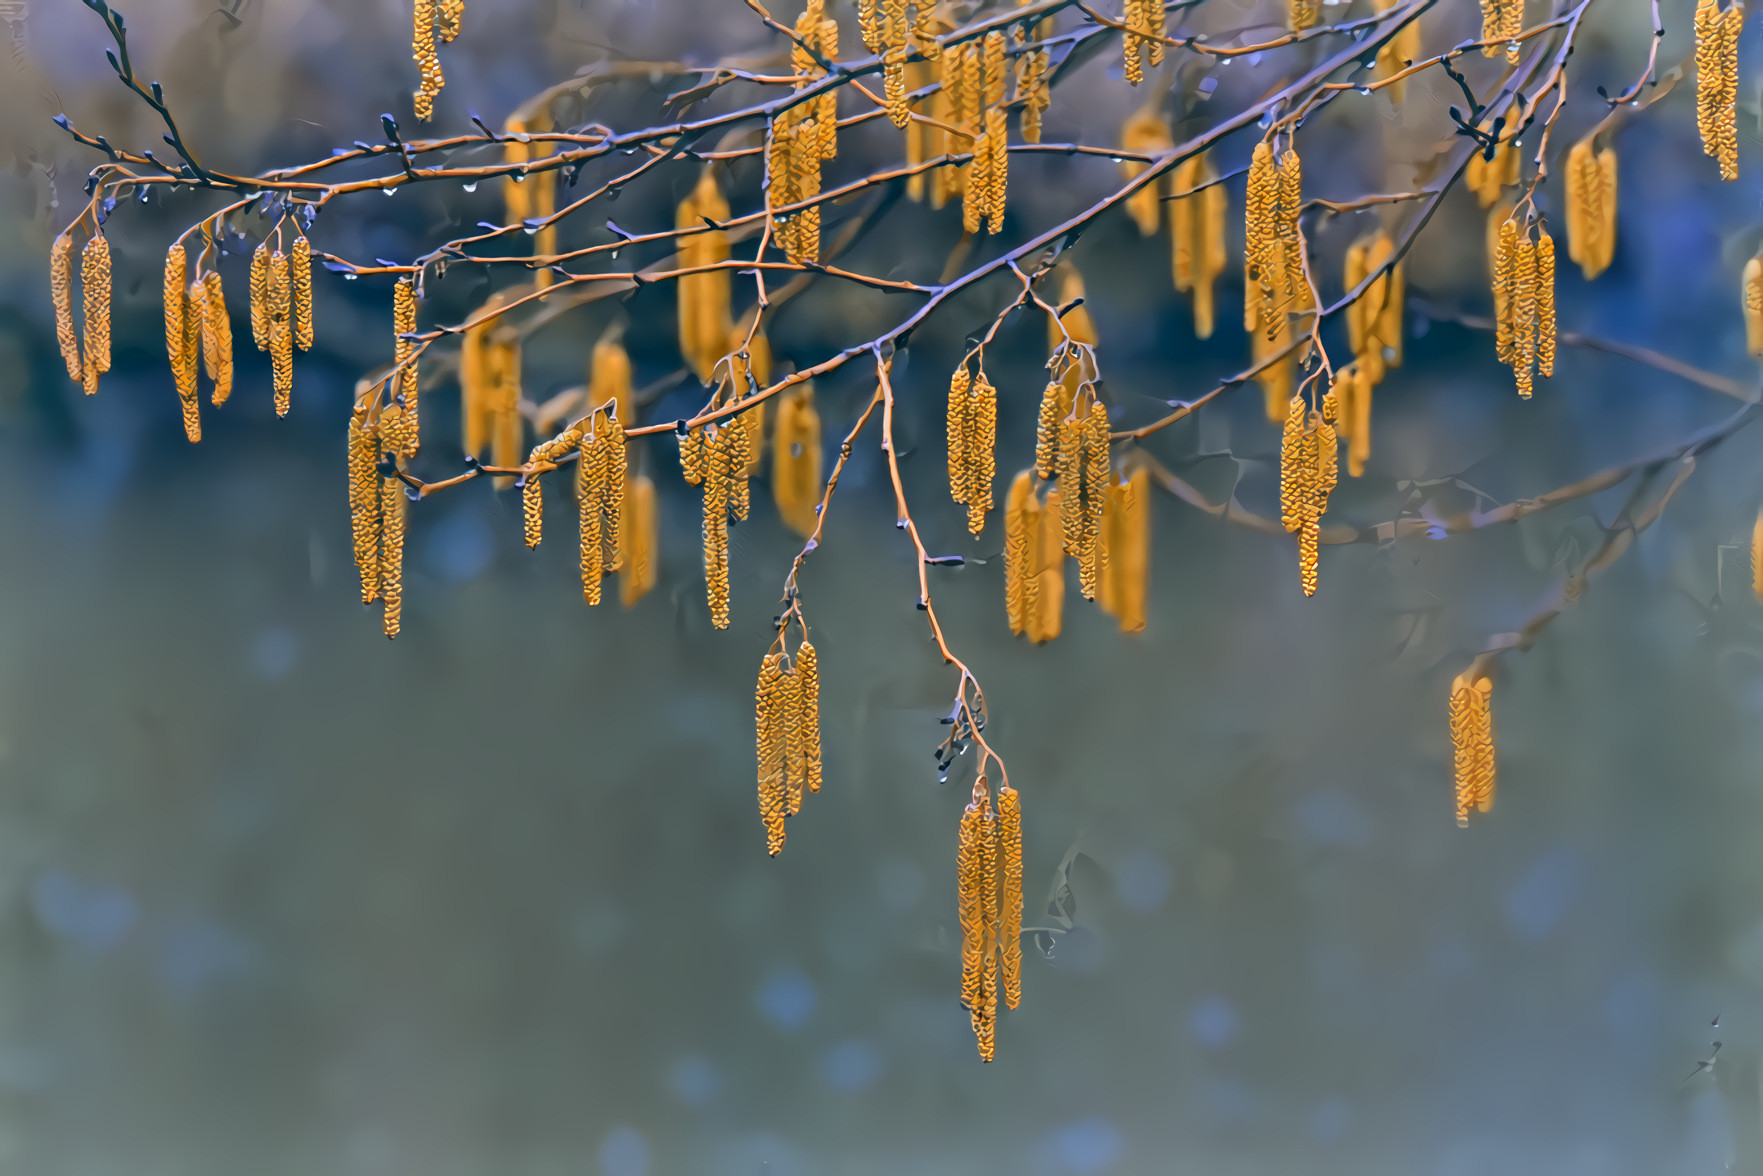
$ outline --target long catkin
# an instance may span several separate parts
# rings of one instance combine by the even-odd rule
[[[381,588],[380,558],[381,518],[379,476],[377,472],[379,457],[377,440],[368,421],[366,408],[358,406],[351,415],[347,443],[347,468],[354,557],[361,584],[362,602],[366,604],[378,599]]]
[[[820,728],[818,657],[815,647],[804,639],[797,648],[795,670],[797,677],[797,702],[801,735],[800,754],[803,778],[809,793],[819,793],[823,783],[822,752]]]
[[[179,383],[180,406],[187,439],[192,443],[199,442],[201,436],[199,400],[197,386],[200,367],[201,332],[202,316],[200,305],[202,288],[199,282],[191,282],[184,291],[183,336],[180,347],[180,363],[183,375]]]
[[[1013,1010],[1019,1007],[1021,996],[1023,881],[1022,813],[1019,793],[1006,783],[1000,787],[997,798],[999,875],[1000,890],[998,928],[999,951],[1005,1007]]]
[[[272,253],[269,262],[269,314],[270,348],[275,411],[278,417],[286,416],[291,402],[293,341],[291,318],[291,289],[288,261],[284,254],[278,250]]]
[[[980,785],[976,783],[975,798],[966,808],[959,822],[957,851],[958,915],[962,948],[961,1002],[976,1022],[982,1011],[982,975],[984,966],[982,803],[979,797]]]
[[[999,859],[996,815],[988,808],[981,816],[981,866],[983,939],[982,944],[981,1009],[975,1025],[979,1051],[983,1062],[991,1062],[995,1055],[995,1035],[998,1001],[998,955],[997,932],[999,920],[999,888],[998,879]]]
[[[640,475],[629,480],[625,494],[625,517],[621,532],[622,549],[620,553],[620,594],[622,606],[629,608],[655,588],[658,578],[658,522],[654,482],[647,477]]]
[[[758,799],[761,820],[766,830],[768,854],[775,857],[785,844],[785,780],[784,679],[781,653],[771,653],[764,658],[756,690],[756,732]]]
[[[83,364],[72,311],[72,282],[71,273],[72,237],[64,232],[52,244],[50,269],[52,297],[58,344],[70,379],[83,383]],[[183,254],[181,246],[173,246],[180,262],[176,278],[177,300],[167,299],[167,330],[168,342],[173,336],[171,310],[174,300],[181,306],[183,282],[182,260]],[[168,254],[167,275],[167,290],[172,290],[171,263]],[[181,318],[176,327],[176,336],[181,345]]]
[[[186,254],[182,244],[174,244],[168,251],[164,268],[163,291],[163,315],[168,362],[174,377],[180,398],[195,395],[194,372],[186,374],[183,355],[187,293],[186,288]],[[74,374],[78,367],[76,343],[69,373]]]
[[[1008,627],[1013,635],[1022,635],[1027,629],[1030,617],[1029,587],[1033,582],[1035,571],[1026,565],[1033,536],[1030,528],[1038,528],[1039,521],[1031,504],[1035,504],[1034,477],[1032,471],[1024,470],[1013,479],[1005,504],[1005,537],[1004,554],[1005,604]]]
[[[772,477],[774,498],[780,517],[795,532],[805,538],[812,535],[819,519],[818,508],[823,491],[820,417],[815,407],[812,383],[805,383],[784,394],[779,405],[773,439]]]
[[[203,330],[204,354],[212,384],[212,403],[217,407],[223,405],[230,396],[233,380],[233,344],[229,317],[226,308],[221,276],[217,270],[210,270],[202,278],[205,291]]]
[[[406,499],[402,481],[395,476],[383,478],[381,486],[381,540],[379,558],[383,604],[383,630],[388,639],[396,638],[401,628],[402,564],[404,543]]]
[[[394,361],[400,369],[393,386],[393,392],[400,397],[413,425],[419,427],[419,388],[417,362],[412,359],[416,345],[403,337],[417,330],[417,305],[415,284],[412,278],[406,277],[398,280],[394,286],[393,325],[395,338]]]
[[[258,351],[267,351],[270,347],[270,295],[269,276],[271,248],[267,239],[254,251],[250,267],[248,288],[253,339]],[[179,262],[179,277],[181,290],[183,267]],[[171,261],[168,255],[168,282]],[[175,247],[180,253],[182,247]]]
[[[107,239],[99,232],[88,241],[82,252],[81,279],[84,315],[84,385],[87,395],[96,393],[99,374],[109,371],[111,364],[111,258]]]
[[[315,339],[312,312],[311,244],[304,234],[296,237],[290,252],[290,277],[295,345],[301,350],[310,350]]]
[[[997,416],[996,391],[982,369],[973,381],[967,393],[969,404],[966,415],[967,434],[964,449],[967,485],[962,500],[968,505],[968,529],[976,538],[983,532],[986,515],[992,507],[992,484],[995,477],[995,451]]]

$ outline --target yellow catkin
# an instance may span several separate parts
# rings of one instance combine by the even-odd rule
[[[1008,171],[1008,148],[1006,111],[1001,107],[993,107],[987,114],[986,144],[989,156],[988,175],[989,188],[986,202],[987,232],[993,235],[1002,233],[1007,203]]]
[[[948,478],[953,501],[964,504],[967,500],[969,487],[969,468],[966,449],[970,429],[969,412],[971,405],[968,393],[972,378],[965,362],[952,374],[947,403],[946,425]]]
[[[187,388],[182,356],[186,311],[186,254],[182,244],[174,244],[167,253],[163,286],[163,315],[168,362],[175,379],[180,397],[196,395],[193,383]],[[79,367],[77,343],[72,343],[73,354],[68,371],[77,378]],[[72,334],[71,315],[67,325],[68,336]],[[64,352],[72,340],[63,339]],[[60,310],[58,303],[58,327]]]
[[[1121,481],[1110,485],[1103,515],[1105,560],[1102,564],[1099,600],[1104,610],[1117,619],[1123,632],[1138,633],[1145,628],[1149,575],[1150,537],[1150,473],[1142,465]]]
[[[1721,59],[1721,102],[1718,112],[1718,159],[1722,180],[1733,181],[1738,177],[1736,110],[1738,92],[1738,52],[1744,13],[1744,4],[1735,0],[1724,13],[1722,24]]]
[[[406,498],[402,481],[395,477],[383,478],[381,489],[381,540],[380,549],[381,595],[383,599],[383,631],[389,639],[397,637],[401,626],[402,564],[404,541]]]
[[[967,487],[962,499],[968,506],[968,526],[971,534],[977,537],[983,532],[986,515],[992,507],[992,484],[995,478],[995,451],[997,416],[996,390],[982,370],[973,381],[967,394],[968,406],[966,413],[967,433],[964,448]]]
[[[1083,516],[1079,551],[1080,590],[1087,601],[1095,599],[1099,589],[1101,566],[1105,552],[1101,542],[1101,528],[1111,476],[1108,417],[1105,406],[1098,400],[1092,404],[1083,422],[1083,475],[1082,482]]]
[[[212,384],[212,403],[217,407],[224,404],[230,395],[233,381],[233,343],[229,316],[226,309],[221,277],[218,271],[211,270],[203,276],[206,295],[203,338],[205,355],[213,355],[210,373]]]
[[[1467,826],[1471,811],[1489,812],[1494,801],[1496,780],[1493,724],[1491,710],[1491,679],[1483,676],[1471,681],[1466,673],[1453,680],[1450,704],[1450,725],[1454,756],[1454,785],[1456,820],[1459,826]]]
[[[277,417],[286,416],[291,404],[293,342],[290,318],[290,283],[287,257],[278,249],[270,256],[269,271],[268,308],[274,404]]]
[[[997,937],[999,942],[1001,976],[1005,1007],[1014,1011],[1021,1003],[1022,930],[1023,904],[1022,890],[1024,874],[1021,805],[1019,793],[1006,783],[999,789],[997,798],[999,877],[1000,894]]]
[[[753,315],[758,309],[756,305],[737,323],[730,328],[727,345],[731,374],[731,386],[736,397],[745,399],[770,385],[772,359],[768,337],[763,330],[753,330],[750,344],[747,338]],[[757,476],[762,457],[769,401],[761,401],[758,405],[741,414],[740,421],[747,426],[747,449],[751,458],[745,476]]]
[[[440,40],[444,43],[449,43],[455,39],[461,31],[464,6],[464,0],[440,0],[438,11],[437,23]]]
[[[420,85],[413,95],[413,108],[417,118],[426,122],[433,116],[433,99],[440,90],[444,82],[435,47],[437,13],[435,0],[413,0],[412,57],[420,72]]]
[[[1493,289],[1495,308],[1497,354],[1501,361],[1510,365],[1514,363],[1516,332],[1516,309],[1515,290],[1518,250],[1518,226],[1509,216],[1499,224],[1493,272]]]
[[[1319,14],[1320,0],[1287,0],[1287,28],[1293,32],[1300,32],[1315,26]]]
[[[629,608],[656,587],[659,569],[658,518],[654,483],[648,477],[639,475],[629,480],[625,492],[624,524],[621,530],[620,573],[620,598],[624,607]]]
[[[312,313],[311,244],[303,235],[296,238],[291,248],[290,261],[290,277],[295,345],[301,350],[310,350],[315,339]]]
[[[809,793],[819,793],[823,783],[823,777],[819,698],[820,694],[817,651],[811,643],[804,639],[797,648],[795,668],[797,676],[797,702],[801,735],[800,753],[803,777]]]
[[[1536,361],[1538,373],[1545,377],[1553,377],[1557,338],[1555,292],[1555,254],[1553,240],[1546,231],[1539,229],[1535,258],[1537,297],[1536,341]]]
[[[804,736],[800,703],[800,679],[796,667],[792,665],[784,671],[783,682],[785,810],[785,817],[797,816],[801,810],[805,789],[805,762],[801,752]]]
[[[1483,56],[1495,57],[1502,49],[1497,43],[1502,34],[1503,0],[1480,0],[1482,20],[1481,39],[1484,43],[1482,47]]]
[[[84,360],[83,371],[85,391],[89,395],[96,391],[99,374],[107,372],[111,365],[111,257],[107,239],[101,234],[96,234],[88,241],[82,252],[81,279],[84,316]]]
[[[716,363],[724,355],[730,329],[729,314],[731,274],[724,268],[681,275],[678,284],[678,308],[681,355],[705,385],[712,383]],[[676,211],[676,228],[700,230],[678,237],[678,260],[682,270],[717,265],[729,258],[729,240],[726,231],[706,229],[705,220],[720,224],[727,219],[730,210],[711,169],[706,167],[693,191],[681,202]]]
[[[1226,266],[1226,192],[1207,156],[1192,156],[1177,166],[1172,183],[1175,193],[1187,193],[1169,201],[1172,248],[1172,266],[1175,288],[1192,296],[1195,337],[1209,338],[1215,326],[1214,282]]]
[[[1379,80],[1390,79],[1421,57],[1419,18],[1412,18],[1377,52],[1375,76]],[[1406,79],[1397,79],[1388,83],[1384,88],[1393,104],[1400,108],[1405,96]],[[1397,4],[1400,0],[1374,0],[1373,7],[1377,13],[1386,12]]]
[[[521,477],[523,529],[524,544],[530,549],[537,548],[542,540],[542,523],[543,511],[541,475],[535,470]],[[529,455],[528,465],[547,459],[548,445],[535,446]]]
[[[812,385],[804,385],[784,393],[780,399],[773,437],[772,479],[774,500],[781,519],[796,533],[805,538],[812,534],[818,522],[818,507],[823,493],[822,476],[821,425],[815,405]]]
[[[904,129],[910,121],[910,107],[907,96],[905,67],[908,54],[905,48],[893,48],[884,53],[883,62],[884,102],[886,114],[895,127]]]
[[[1033,471],[1023,470],[1013,480],[1005,502],[1004,586],[1007,623],[1012,635],[1022,635],[1027,629],[1030,617],[1029,587],[1033,582],[1036,571],[1026,565],[1034,529],[1039,526]]]
[[[1288,149],[1281,158],[1279,170],[1279,202],[1277,230],[1281,243],[1281,254],[1284,266],[1282,299],[1288,312],[1307,310],[1310,304],[1308,283],[1304,277],[1303,262],[1304,244],[1300,230],[1299,220],[1302,204],[1301,159],[1294,149]]]
[[[785,842],[785,730],[783,654],[771,653],[764,658],[756,690],[756,736],[758,801],[761,820],[766,830],[768,852],[772,857],[781,852]]]
[[[730,622],[730,596],[728,554],[728,467],[729,449],[727,428],[717,428],[706,433],[703,508],[703,548],[708,608],[714,628],[727,629]]]
[[[504,330],[493,337],[489,351],[489,365],[491,372],[491,394],[489,398],[489,440],[491,464],[500,467],[511,467],[519,464],[525,424],[519,408],[521,397],[522,353],[518,340],[511,331]],[[496,478],[494,484],[500,490],[512,483],[512,476]]]
[[[1741,303],[1746,332],[1748,351],[1754,356],[1763,357],[1763,250],[1748,260],[1744,268],[1741,281]]]
[[[1068,417],[1060,422],[1057,467],[1057,475],[1062,495],[1061,529],[1064,552],[1068,555],[1080,555],[1084,549],[1083,540],[1084,512],[1082,489],[1084,472],[1083,451],[1085,423],[1076,417]]]
[[[999,895],[998,874],[1000,866],[996,817],[988,808],[981,816],[982,952],[981,1004],[975,1027],[981,1061],[991,1062],[995,1055],[995,1031],[998,1008],[998,953]]]
[[[1751,556],[1753,579],[1753,593],[1759,602],[1763,602],[1763,508],[1760,508],[1753,529],[1751,544]]]
[[[1516,244],[1513,258],[1510,303],[1512,310],[1513,334],[1512,345],[1514,370],[1520,397],[1529,398],[1532,393],[1532,370],[1537,357],[1539,300],[1537,275],[1537,244],[1527,237],[1521,235]]]
[[[581,440],[576,472],[578,516],[579,564],[584,602],[595,607],[601,602],[603,576],[605,569],[605,529],[606,515],[604,504],[609,488],[606,482],[607,465],[602,453],[608,443],[606,433],[597,416],[593,431]]]
[[[417,361],[412,359],[417,345],[402,337],[415,331],[417,326],[417,300],[414,280],[406,276],[394,284],[393,327],[395,339],[394,362],[402,367],[395,383],[395,394],[400,396],[414,426],[419,419],[419,386]]]
[[[211,383],[216,383],[219,363],[219,342],[216,329],[218,320],[224,318],[224,304],[216,308],[207,276],[214,275],[212,270],[209,275],[200,276],[190,285],[190,311],[195,314],[199,322],[201,365]]]
[[[71,273],[72,237],[65,233],[56,238],[52,246],[50,263],[51,289],[58,343],[69,378],[77,382],[83,380],[83,364],[72,311],[72,282]],[[170,341],[176,338],[181,346],[182,327],[181,318],[173,322],[173,305],[181,307],[184,253],[181,246],[174,246],[168,255],[166,271],[167,307],[166,312],[168,347],[175,362],[175,350]],[[176,254],[177,266],[174,276],[172,254]]]
[[[253,339],[258,351],[268,351],[270,346],[269,287],[270,245],[266,240],[254,251],[250,267],[248,285]],[[182,267],[181,262],[179,266],[180,290],[182,287]],[[168,256],[168,271],[171,263]]]
[[[750,485],[747,472],[752,465],[752,454],[749,448],[750,430],[745,421],[738,415],[724,420],[728,439],[729,516],[735,521],[746,521],[750,512]]]
[[[620,570],[622,566],[623,532],[626,524],[628,479],[628,461],[627,442],[623,427],[615,417],[604,422],[605,439],[600,455],[602,470],[600,477],[604,489],[601,502],[604,540],[607,553],[606,564],[608,570]]]
[[[183,422],[187,439],[192,443],[199,443],[201,435],[199,399],[197,385],[200,367],[201,333],[202,314],[200,308],[202,289],[199,282],[193,282],[184,289],[183,332],[177,365],[178,371],[178,389]]]
[[[963,198],[963,231],[968,234],[978,234],[984,225],[991,188],[991,168],[993,157],[988,136],[980,132],[972,144],[972,161],[969,165]]]
[[[1145,106],[1130,114],[1121,129],[1120,145],[1123,152],[1154,156],[1173,146],[1168,125],[1154,106]],[[1146,185],[1128,197],[1125,203],[1126,210],[1138,227],[1142,236],[1154,236],[1162,220],[1162,186],[1160,182]],[[1130,180],[1144,172],[1149,165],[1138,161],[1123,161],[1118,165],[1123,179]]]
[[[957,852],[958,918],[961,935],[961,1002],[976,1022],[982,1011],[984,958],[983,809],[979,795],[980,785],[975,785],[975,800],[967,806],[959,823]]]
[[[358,406],[351,416],[347,441],[347,469],[354,559],[360,579],[363,605],[379,598],[381,583],[379,560],[381,515],[377,466],[379,458],[378,445],[367,419],[366,408]]]
[[[1033,622],[1028,635],[1034,644],[1043,644],[1060,636],[1062,629],[1062,613],[1065,591],[1064,554],[1062,542],[1062,522],[1063,510],[1060,491],[1056,488],[1048,492],[1040,513],[1041,527],[1029,564],[1041,569],[1032,588]]]
[[[1129,84],[1136,87],[1143,79],[1143,64],[1141,56],[1143,41],[1141,34],[1146,27],[1145,9],[1149,0],[1125,0],[1125,32],[1123,36],[1124,74]]]
[[[1508,63],[1516,64],[1520,57],[1517,39],[1523,31],[1524,0],[1500,0],[1500,35],[1505,41],[1505,52]]]

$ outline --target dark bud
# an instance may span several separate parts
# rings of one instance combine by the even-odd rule
[[[155,80],[150,83],[150,87],[155,102],[163,105],[163,91],[160,83]]]
[[[390,113],[383,113],[380,117],[382,127],[388,139],[394,143],[399,143],[398,125]]]

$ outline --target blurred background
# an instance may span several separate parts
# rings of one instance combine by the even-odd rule
[[[1472,655],[1540,610],[1599,543],[1630,487],[1469,536],[1323,549],[1320,595],[1301,597],[1292,545],[1157,499],[1149,626],[1129,637],[1071,592],[1063,637],[1041,649],[1010,640],[1002,607],[1000,523],[972,542],[943,481],[942,399],[960,344],[1010,297],[997,283],[950,302],[899,360],[906,484],[928,545],[971,562],[931,573],[949,639],[987,687],[994,742],[1025,799],[1029,926],[1024,1007],[1001,1020],[998,1062],[982,1067],[960,1008],[952,858],[972,757],[941,784],[932,757],[956,685],[929,641],[873,430],[857,447],[801,586],[822,669],[827,781],[769,861],[753,798],[751,691],[795,540],[761,484],[734,541],[732,629],[707,624],[691,491],[665,438],[641,447],[664,511],[661,586],[630,611],[580,604],[566,495],[552,492],[551,542],[527,552],[515,499],[476,482],[413,506],[402,638],[389,644],[357,602],[344,487],[344,429],[354,380],[391,357],[390,280],[317,275],[317,348],[297,358],[293,413],[274,418],[263,357],[240,339],[238,391],[187,445],[160,339],[159,268],[171,237],[222,203],[213,193],[160,191],[113,214],[117,364],[91,399],[66,379],[54,350],[45,257],[95,159],[50,124],[53,113],[138,151],[162,130],[107,69],[100,20],[71,0],[8,0],[0,92],[10,161],[0,188],[0,1162],[42,1176],[663,1173],[1763,1173],[1762,611],[1750,593],[1748,539],[1760,495],[1755,428],[1710,453],[1628,555],[1496,677],[1500,803],[1466,832],[1452,823],[1446,690]],[[1732,413],[1734,401],[1627,360],[1569,348],[1532,403],[1519,402],[1486,334],[1410,315],[1407,363],[1379,387],[1367,474],[1341,482],[1327,521],[1356,525],[1529,497],[1671,444]],[[238,173],[312,160],[409,112],[408,8],[375,0],[141,0],[125,5],[133,54],[209,165]],[[1622,127],[1620,236],[1612,269],[1590,285],[1562,259],[1561,327],[1651,347],[1751,387],[1737,288],[1757,238],[1758,86],[1741,84],[1742,179],[1723,185],[1696,140],[1688,85]],[[781,65],[780,42],[735,0],[468,1],[434,126],[451,135],[603,60]],[[1227,268],[1215,337],[1196,341],[1167,251],[1113,211],[1077,243],[1115,422],[1143,424],[1245,366],[1238,276]],[[1404,102],[1348,94],[1303,129],[1307,193],[1338,199],[1408,187],[1447,133],[1455,86],[1417,79]],[[1058,83],[1044,138],[1112,145],[1134,105],[1167,88],[1180,134],[1244,105],[1336,44],[1328,41],[1125,86],[1113,46]],[[335,201],[312,230],[318,246],[361,261],[406,260],[501,213],[497,193],[435,184]],[[1148,441],[1157,458],[1208,493],[1275,515],[1277,436],[1250,386]],[[578,308],[527,341],[526,396],[579,384],[592,340],[623,320],[641,386],[678,370],[671,290]],[[1553,149],[1561,154],[1640,73],[1652,27],[1638,5],[1588,16]],[[806,366],[894,324],[914,302],[823,280],[769,326],[780,361]],[[1487,314],[1483,212],[1457,191],[1427,227],[1407,269],[1410,293],[1442,309]],[[1048,155],[1014,160],[1008,226],[983,259],[1104,198],[1119,181],[1112,162]],[[841,264],[934,281],[960,236],[959,212],[897,203]],[[1028,464],[1046,327],[1026,317],[1007,326],[988,370],[1001,391],[1000,474]],[[683,166],[562,228],[565,248],[668,226],[696,171]],[[589,88],[568,117],[628,128],[655,122],[674,76]],[[459,470],[453,386],[432,381],[420,476]],[[874,389],[862,364],[818,384],[829,455]],[[879,121],[845,137],[829,183],[899,159],[899,135]],[[473,266],[431,284],[423,325],[458,322],[491,288]],[[1282,12],[1209,0],[1186,28],[1263,39]],[[1326,221],[1311,241],[1337,294],[1341,252],[1387,209]],[[1474,35],[1474,7],[1451,2],[1422,19],[1428,51]],[[687,381],[645,412],[650,421],[690,414],[704,393]],[[1661,65],[1688,52],[1688,12],[1670,12]],[[729,182],[736,212],[755,206],[759,171],[748,163]],[[1246,161],[1254,131],[1219,148],[1227,167]],[[1485,87],[1499,67],[1475,55],[1462,68]],[[703,109],[731,109],[756,93],[733,86]],[[220,263],[237,299],[246,258]]]

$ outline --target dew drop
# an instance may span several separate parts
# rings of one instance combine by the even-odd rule
[[[463,190],[468,193],[476,192],[478,186],[478,182],[474,180],[463,185]]]
[[[389,187],[383,190],[383,194],[389,197],[395,196],[398,189],[395,187]]]
[[[349,281],[357,280],[359,275],[351,272],[343,273],[344,280]]]

